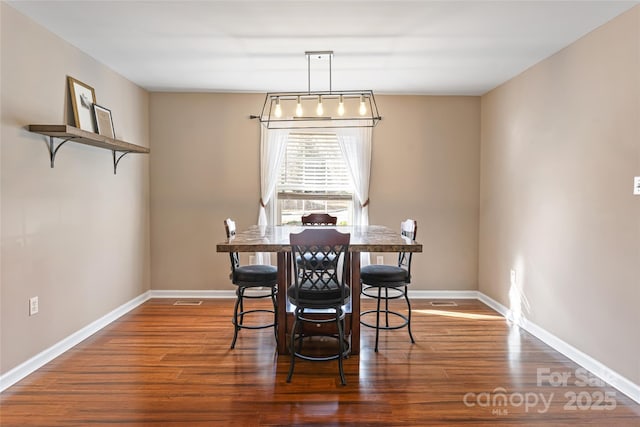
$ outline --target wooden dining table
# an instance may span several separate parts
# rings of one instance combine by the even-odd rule
[[[278,286],[277,311],[277,318],[278,354],[284,354],[288,353],[286,342],[287,326],[287,300],[286,291],[292,279],[291,248],[289,240],[290,233],[298,233],[307,228],[319,226],[300,226],[294,225],[272,226],[259,226],[255,225],[216,245],[217,252],[268,252],[277,254]],[[333,228],[343,233],[349,233],[351,237],[349,249],[350,262],[349,283],[352,294],[350,312],[346,320],[351,333],[351,355],[357,355],[360,351],[360,295],[361,291],[360,276],[361,254],[365,252],[422,252],[422,244],[401,235],[399,230],[394,230],[388,227],[380,225],[362,225],[360,226],[320,226],[324,228]]]

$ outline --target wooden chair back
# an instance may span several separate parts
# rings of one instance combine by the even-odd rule
[[[337,225],[337,217],[330,215],[326,213],[312,213],[307,215],[302,216],[301,220],[303,225]]]

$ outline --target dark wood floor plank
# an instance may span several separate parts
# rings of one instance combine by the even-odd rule
[[[640,406],[606,384],[575,385],[580,367],[522,330],[510,326],[502,317],[476,300],[457,300],[454,307],[433,307],[428,300],[414,300],[413,328],[416,344],[411,344],[406,330],[381,332],[378,354],[373,352],[374,330],[363,327],[361,354],[344,360],[347,387],[340,385],[336,361],[319,363],[298,360],[292,383],[285,383],[290,357],[276,355],[275,339],[271,330],[241,331],[235,351],[229,349],[233,331],[230,321],[233,304],[232,300],[205,300],[201,306],[173,306],[173,300],[157,299],[146,302],[0,395],[0,422],[1,426],[117,424],[142,425],[239,425],[246,426],[307,425],[361,425],[365,426],[466,424],[475,425],[621,425],[640,426]],[[547,381],[539,384],[538,369],[572,376],[566,386],[554,386]],[[548,407],[540,403],[526,407],[521,399],[549,399]],[[600,406],[594,406],[599,396],[609,396]],[[372,308],[372,301],[363,300],[363,309]],[[508,402],[502,406],[499,397],[504,395]]]

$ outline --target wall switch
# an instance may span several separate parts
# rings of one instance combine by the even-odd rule
[[[640,176],[636,176],[635,178],[634,176],[634,183],[633,194],[636,195],[640,195]]]
[[[384,256],[377,256],[377,261],[376,261],[378,265],[380,265],[384,264]]]
[[[29,299],[29,315],[32,316],[38,313],[39,309],[39,301],[37,296],[36,296]]]

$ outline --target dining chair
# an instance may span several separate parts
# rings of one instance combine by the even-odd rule
[[[289,302],[295,306],[293,324],[289,343],[291,358],[287,382],[292,380],[296,358],[312,361],[338,360],[340,378],[342,386],[346,384],[343,367],[343,358],[347,356],[350,347],[345,337],[345,313],[343,306],[349,303],[351,296],[349,287],[346,283],[348,264],[347,253],[350,241],[350,233],[341,233],[334,229],[316,228],[290,234],[290,242],[293,255],[304,261],[294,263],[294,280],[287,290]],[[303,353],[303,341],[317,335],[324,335],[334,338],[337,342],[337,352],[327,355],[319,355],[315,353]],[[310,323],[316,326],[335,322],[337,334],[322,328],[312,335],[303,333],[305,323]],[[326,310],[331,317],[318,317],[318,310]]]
[[[309,213],[311,214],[301,216],[301,220],[303,225],[337,225],[337,217],[331,215],[326,213]]]
[[[393,330],[407,327],[412,344],[416,342],[411,331],[411,305],[407,293],[411,278],[411,272],[412,252],[399,252],[397,265],[369,265],[362,267],[360,273],[362,286],[361,293],[376,300],[376,309],[361,312],[361,324],[368,327],[375,328],[376,332],[375,343],[375,352],[378,351],[379,334],[380,330]],[[404,238],[415,242],[417,231],[417,221],[411,219],[401,222],[401,234]],[[398,311],[389,309],[389,300],[404,298],[407,306],[408,314],[406,315]],[[376,321],[375,326],[362,318],[371,313],[376,313]],[[392,325],[389,322],[389,315],[395,316],[401,319],[401,323]],[[385,314],[385,325],[380,325],[380,313]],[[383,299],[385,305],[382,311],[380,306]]]
[[[270,265],[240,265],[238,252],[230,252],[231,270],[230,279],[236,287],[236,300],[232,322],[234,326],[234,335],[230,349],[234,349],[240,329],[263,329],[273,327],[277,341],[277,318],[276,314],[277,302],[277,268]],[[244,299],[262,299],[271,298],[273,309],[252,308],[245,309]],[[258,313],[269,313],[273,315],[273,321],[259,324],[245,324],[245,316]],[[227,239],[232,240],[236,233],[236,223],[228,217],[224,222]],[[264,288],[268,288],[268,292],[264,292]],[[248,294],[246,290],[251,290]]]

